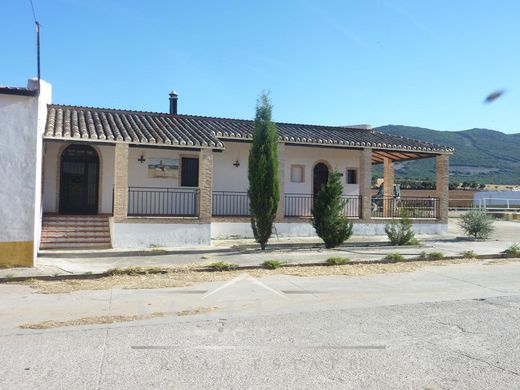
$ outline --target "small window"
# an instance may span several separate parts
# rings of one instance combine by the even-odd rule
[[[357,169],[347,169],[346,182],[348,184],[358,184],[357,177]]]
[[[291,182],[299,183],[303,183],[304,181],[304,166],[302,165],[291,165]]]

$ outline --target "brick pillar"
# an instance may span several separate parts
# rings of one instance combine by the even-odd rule
[[[448,213],[449,191],[449,155],[444,154],[436,156],[436,195],[439,199],[439,210],[438,215],[440,220],[444,223],[448,223]]]
[[[279,222],[283,220],[285,216],[285,192],[284,188],[285,176],[285,143],[278,143],[277,150],[278,148],[278,173],[279,183],[280,197],[277,210],[275,221]]]
[[[202,149],[200,153],[199,174],[199,221],[205,223],[211,223],[212,215],[212,196],[213,174],[213,153],[211,149]]]
[[[383,209],[383,214],[386,218],[392,216],[392,208],[395,204],[389,199],[394,197],[394,167],[393,160],[388,158],[384,158],[384,181],[383,186],[384,190]]]
[[[366,220],[370,220],[372,216],[371,206],[372,202],[371,192],[372,170],[372,148],[365,148],[361,151],[360,160],[360,174],[359,189],[361,197],[362,204],[361,215],[361,219]]]
[[[115,148],[114,182],[114,197],[113,214],[115,222],[125,219],[128,213],[128,166],[129,144],[123,143],[116,143]]]

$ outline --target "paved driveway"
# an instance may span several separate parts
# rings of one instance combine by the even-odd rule
[[[0,361],[3,367],[0,388],[30,389],[34,388],[125,389],[160,388],[191,389],[220,388],[277,388],[314,389],[318,388],[511,389],[520,387],[520,282],[520,262],[501,261],[426,267],[414,272],[356,277],[341,276],[310,278],[279,275],[258,280],[243,276],[230,282],[202,283],[181,288],[138,290],[79,291],[67,294],[47,295],[37,294],[26,286],[0,284]],[[128,315],[167,311],[165,318],[108,325],[73,326],[46,330],[25,330],[17,328],[21,324],[50,320],[63,320],[100,315]],[[179,315],[174,313],[195,313],[202,308],[201,314]]]

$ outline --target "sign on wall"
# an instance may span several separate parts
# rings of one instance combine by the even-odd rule
[[[165,158],[148,158],[148,177],[153,178],[171,178],[175,179],[178,178],[179,159]]]

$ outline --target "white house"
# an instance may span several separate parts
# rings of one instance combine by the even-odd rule
[[[0,88],[0,127],[6,143],[2,144],[2,218],[0,262],[31,265],[41,239],[41,249],[94,247],[133,248],[210,245],[212,238],[251,237],[247,191],[248,154],[254,130],[254,121],[177,114],[177,94],[170,94],[170,113],[157,113],[52,104],[49,84],[42,81],[39,92],[32,81],[27,89]],[[334,168],[342,174],[344,197],[348,200],[344,213],[355,221],[355,234],[381,234],[388,219],[398,217],[404,208],[413,216],[415,231],[423,233],[444,232],[447,228],[448,160],[453,148],[377,132],[366,126],[328,126],[278,123],[281,197],[275,227],[278,236],[309,236],[315,234],[309,221],[313,197]],[[437,196],[433,198],[393,198],[393,162],[435,157],[437,170]],[[384,164],[385,180],[384,197],[373,199],[370,193],[373,164]],[[23,226],[15,231],[11,228],[18,222]]]

